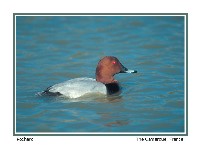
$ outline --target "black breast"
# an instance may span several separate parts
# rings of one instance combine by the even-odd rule
[[[121,92],[120,91],[120,85],[119,87],[118,83],[107,83],[109,84],[105,84],[105,85],[107,89],[107,94],[110,95],[117,93]]]

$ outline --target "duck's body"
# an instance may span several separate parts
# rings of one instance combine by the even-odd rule
[[[84,77],[82,78],[77,78],[73,79],[60,83],[54,85],[48,88],[44,91],[45,94],[50,95],[61,95],[65,96],[69,98],[77,98],[87,94],[94,93],[98,93],[106,95],[107,94],[107,90],[105,85],[102,83],[98,82],[94,79],[92,78],[88,78]]]
[[[42,92],[42,94],[47,95],[61,95],[65,96],[69,98],[78,98],[84,95],[94,93],[98,93],[106,95],[111,95],[119,92],[120,91],[120,87],[117,81],[117,80],[114,79],[114,75],[118,73],[135,73],[138,71],[130,70],[129,70],[122,65],[116,57],[108,56],[107,56],[102,59],[99,62],[96,69],[96,79],[83,77],[85,78],[77,78],[66,81],[62,83],[56,84],[47,88],[47,89]]]

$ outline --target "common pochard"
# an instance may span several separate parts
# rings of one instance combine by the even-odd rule
[[[82,78],[77,78],[73,79],[60,83],[54,85],[49,87],[41,93],[42,95],[59,96],[64,96],[70,98],[78,98],[84,95],[94,93],[98,93],[106,95],[112,95],[117,93],[120,92],[120,87],[118,81],[114,79],[114,75],[120,73],[137,73],[137,71],[135,70],[129,70],[121,64],[119,60],[115,57],[111,56],[105,56],[99,61],[97,66],[96,69],[96,79],[84,77]]]

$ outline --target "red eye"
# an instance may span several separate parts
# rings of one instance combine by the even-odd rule
[[[116,61],[114,61],[111,63],[116,64]]]

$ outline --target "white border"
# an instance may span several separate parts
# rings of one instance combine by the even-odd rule
[[[69,135],[74,135],[78,136],[85,135],[126,135],[141,136],[146,135],[144,136],[152,135],[156,136],[165,135],[170,135],[168,136],[175,135],[179,135],[183,136],[188,133],[186,132],[187,128],[187,115],[186,111],[187,107],[188,104],[186,104],[187,102],[187,79],[186,81],[187,75],[187,58],[186,60],[187,54],[187,39],[186,33],[187,29],[187,18],[185,14],[183,13],[184,14],[173,13],[176,15],[165,13],[167,14],[163,13],[157,15],[149,14],[151,15],[144,14],[144,15],[141,13],[137,15],[137,14],[129,15],[128,13],[124,15],[118,15],[118,13],[115,14],[117,15],[109,14],[107,15],[103,13],[96,13],[95,15],[91,15],[84,13],[81,15],[80,14],[74,15],[72,15],[76,13],[68,14],[65,15],[63,12],[63,15],[60,14],[56,15],[52,15],[49,13],[50,15],[46,14],[42,14],[40,15],[36,13],[29,13],[28,15],[24,15],[19,13],[15,15],[15,66],[15,111],[15,129],[14,134],[17,135],[21,136],[22,135],[40,135],[53,135],[51,136],[60,135],[66,136]],[[16,17],[18,16],[162,16],[184,16],[184,132],[16,132],[16,122],[17,124],[16,117]]]

